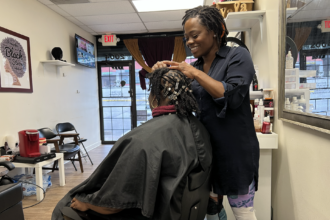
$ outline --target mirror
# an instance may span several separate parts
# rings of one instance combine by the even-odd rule
[[[282,74],[282,83],[284,83],[285,93],[285,99],[281,101],[284,105],[284,111],[292,113],[325,118],[330,119],[330,7],[329,0],[312,0],[298,1],[288,0],[287,3],[287,10],[285,48],[284,74]]]

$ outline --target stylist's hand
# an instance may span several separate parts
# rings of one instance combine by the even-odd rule
[[[195,79],[195,74],[197,69],[195,68],[191,65],[183,61],[181,63],[173,61],[163,61],[163,63],[171,66],[168,68],[178,70],[182,72],[185,76],[191,79]]]
[[[158,61],[157,63],[153,65],[152,70],[153,71],[157,70],[158,69],[165,67],[167,67],[167,65],[163,63],[167,61]]]

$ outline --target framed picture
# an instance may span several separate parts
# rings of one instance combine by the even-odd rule
[[[30,45],[29,37],[24,36],[4,28],[0,27],[0,92],[8,92],[33,93],[32,75],[31,66]]]

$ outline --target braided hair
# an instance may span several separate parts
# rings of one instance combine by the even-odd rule
[[[198,105],[196,100],[193,94],[192,95],[191,84],[192,80],[188,78],[181,72],[177,70],[171,70],[168,68],[160,68],[151,73],[147,74],[147,78],[149,78],[149,90],[153,96],[154,94],[156,99],[159,104],[161,99],[167,98],[170,99],[169,105],[175,105],[176,111],[177,109],[177,114],[180,118],[191,115],[194,111],[198,115]]]
[[[215,33],[219,47],[226,45],[227,41],[227,36],[229,33],[226,26],[224,19],[220,12],[217,8],[209,6],[199,6],[192,9],[187,10],[184,15],[182,25],[184,29],[184,27],[185,23],[191,18],[199,18],[200,24],[207,28],[208,31],[212,31]]]

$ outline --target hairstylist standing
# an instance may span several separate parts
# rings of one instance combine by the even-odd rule
[[[210,202],[208,212],[208,219],[212,219],[212,215],[217,215],[222,210],[222,196],[227,195],[234,214],[237,220],[256,220],[253,205],[254,193],[257,189],[258,183],[259,153],[259,145],[254,128],[249,99],[249,87],[255,72],[252,60],[248,51],[241,47],[233,48],[226,46],[228,32],[223,17],[216,8],[205,6],[200,6],[195,8],[188,10],[183,18],[184,33],[186,40],[186,44],[190,49],[192,53],[198,60],[191,65],[184,62],[180,63],[167,61],[158,62],[153,66],[153,70],[169,65],[171,69],[181,70],[187,77],[194,79],[192,84],[193,92],[199,105],[200,110],[199,119],[210,133],[213,150],[213,166],[212,181],[213,191],[210,195]]]

